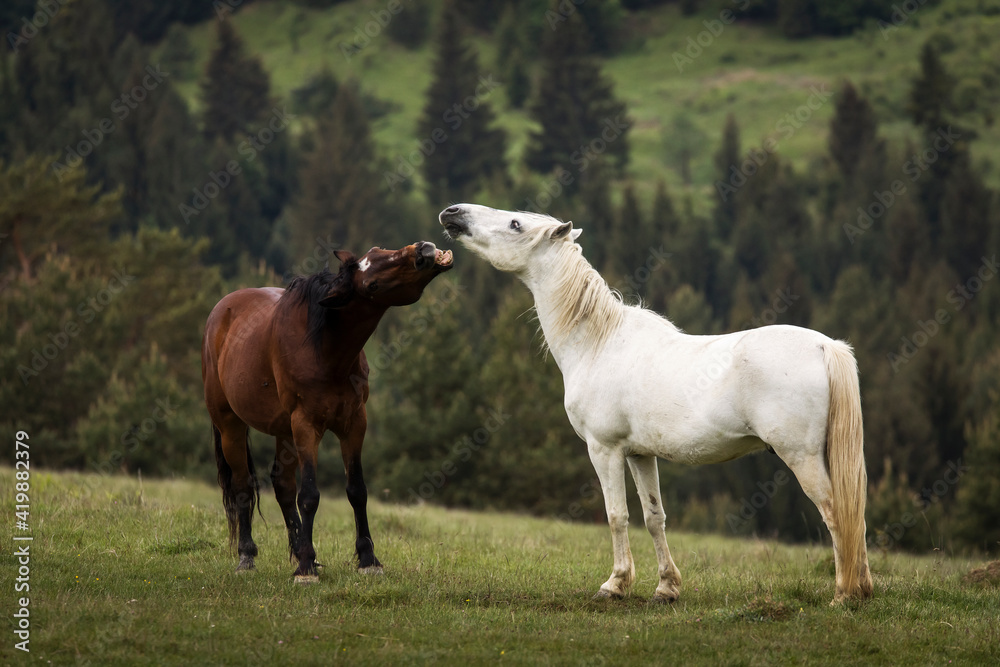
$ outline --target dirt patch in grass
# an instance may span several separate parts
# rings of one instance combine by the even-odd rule
[[[967,584],[983,587],[989,587],[993,588],[1000,587],[1000,560],[995,560],[988,563],[983,568],[977,568],[972,570],[963,577],[962,581]]]
[[[741,608],[726,610],[718,610],[718,614],[725,620],[752,623],[759,623],[789,620],[793,615],[793,609],[787,603],[775,601],[768,596],[763,598],[754,598]]]

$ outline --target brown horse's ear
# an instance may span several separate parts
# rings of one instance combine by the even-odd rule
[[[352,281],[348,280],[336,280],[331,286],[326,295],[318,302],[320,306],[328,308],[340,308],[345,306],[354,298],[354,289]]]
[[[341,263],[347,265],[356,262],[356,258],[353,253],[345,250],[335,250],[333,254]]]

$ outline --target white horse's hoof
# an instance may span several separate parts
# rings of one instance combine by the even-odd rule
[[[624,597],[623,594],[617,593],[612,592],[602,588],[593,596],[593,600],[617,599],[621,599]]]
[[[366,567],[357,569],[360,574],[371,575],[383,575],[383,567],[380,565],[373,565]]]
[[[319,582],[319,577],[316,575],[295,575],[294,578],[295,583],[299,584],[304,585],[314,584]]]
[[[651,603],[656,604],[672,604],[677,601],[679,596],[676,594],[671,595],[667,595],[659,593],[656,593],[650,600]]]

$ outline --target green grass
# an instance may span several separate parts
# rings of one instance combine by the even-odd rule
[[[706,30],[703,22],[719,18],[716,10],[687,18],[675,4],[633,14],[625,24],[630,43],[624,52],[605,61],[605,72],[614,80],[617,94],[627,102],[632,120],[630,173],[648,207],[657,180],[664,179],[675,194],[684,191],[677,165],[666,155],[665,143],[672,141],[671,126],[676,114],[686,114],[706,138],[692,159],[693,183],[691,191],[695,211],[706,213],[715,203],[713,155],[718,149],[726,115],[733,112],[741,126],[744,151],[772,136],[781,141],[777,153],[801,172],[816,168],[816,161],[825,155],[828,126],[833,113],[832,98],[815,111],[790,138],[775,130],[778,122],[806,102],[814,85],[836,90],[842,80],[849,79],[872,101],[880,120],[882,134],[894,143],[889,166],[902,165],[904,139],[921,146],[919,132],[910,124],[905,109],[910,82],[917,73],[919,49],[933,33],[948,35],[955,45],[944,61],[958,81],[973,81],[1000,56],[994,37],[1000,29],[1000,16],[970,15],[973,0],[946,0],[936,7],[924,6],[899,29],[883,34],[874,23],[848,37],[787,40],[774,27],[750,23],[730,24],[681,72],[672,58]],[[429,84],[432,40],[416,52],[402,48],[382,32],[356,56],[347,60],[339,47],[386,4],[380,0],[355,0],[320,11],[275,1],[250,4],[231,17],[252,52],[259,54],[270,74],[273,92],[286,100],[289,93],[326,65],[339,76],[357,78],[368,91],[397,105],[397,111],[376,121],[374,134],[383,154],[393,160],[417,148],[416,128]],[[973,146],[974,159],[982,164],[983,176],[993,187],[1000,183],[1000,123],[987,123],[978,110],[961,119],[980,134]],[[509,158],[518,161],[533,123],[524,111],[509,110],[501,88],[490,97],[510,138]],[[201,72],[214,39],[214,20],[191,28],[192,42],[199,53],[197,71]],[[479,51],[483,74],[494,72],[495,37],[478,32],[469,39]],[[293,49],[290,29],[299,12],[307,16],[297,50]],[[177,82],[194,107],[198,106],[197,81]]]
[[[995,583],[963,584],[962,576],[981,562],[940,556],[873,555],[876,595],[870,603],[832,608],[833,579],[830,549],[690,534],[668,535],[685,582],[680,601],[669,607],[648,604],[656,582],[652,546],[643,528],[631,531],[638,578],[632,596],[620,601],[595,601],[590,598],[609,573],[612,560],[607,526],[571,524],[512,515],[475,513],[372,503],[370,512],[377,553],[386,566],[384,576],[359,576],[351,565],[353,522],[347,501],[329,492],[322,500],[316,529],[318,555],[325,566],[317,586],[294,585],[277,504],[268,491],[262,505],[268,523],[257,522],[258,570],[235,575],[235,558],[227,552],[219,490],[189,481],[152,481],[36,471],[31,475],[31,654],[16,652],[10,632],[0,647],[0,663],[83,664],[378,664],[445,663],[584,664],[948,664],[994,664],[1000,657],[1000,594]],[[14,567],[6,557],[1,574],[12,614]],[[13,473],[4,468],[0,496],[13,505]],[[14,544],[10,527],[4,544]]]

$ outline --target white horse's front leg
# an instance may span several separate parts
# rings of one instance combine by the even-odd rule
[[[627,459],[643,506],[645,525],[653,540],[658,562],[659,584],[652,599],[655,602],[673,602],[678,599],[681,585],[681,576],[670,554],[665,534],[665,512],[663,508],[658,478],[657,461],[653,456],[634,456]]]
[[[630,550],[628,534],[628,510],[626,502],[624,470],[624,455],[619,448],[607,447],[595,442],[588,442],[588,448],[590,457],[600,480],[613,541],[614,559],[614,567],[610,578],[601,587],[595,597],[623,597],[635,579],[634,564]]]

